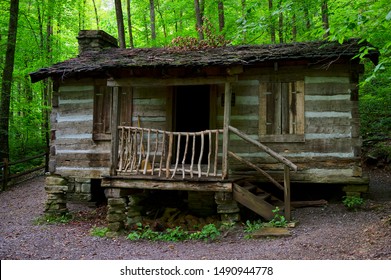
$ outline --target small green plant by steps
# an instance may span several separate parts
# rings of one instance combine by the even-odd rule
[[[66,224],[73,220],[73,215],[69,213],[67,213],[60,216],[56,215],[46,214],[35,219],[34,221],[34,225],[54,224]]]
[[[354,196],[344,196],[342,201],[345,206],[349,210],[354,211],[352,210],[356,210],[364,204],[364,199],[360,197]]]
[[[275,215],[274,217],[268,224],[273,227],[286,227],[288,222],[284,216],[279,214],[280,210],[279,207],[277,207],[273,210],[272,211]]]
[[[105,237],[106,235],[106,233],[110,230],[106,227],[99,227],[95,226],[90,230],[90,234],[93,236],[100,237]]]

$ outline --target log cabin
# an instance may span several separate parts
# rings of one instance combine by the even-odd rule
[[[200,204],[212,198],[222,219],[238,219],[238,203],[247,207],[266,219],[272,219],[274,206],[267,202],[259,186],[270,181],[282,195],[282,207],[290,220],[290,184],[323,184],[368,185],[368,178],[361,165],[360,152],[361,146],[358,104],[358,83],[364,69],[357,55],[364,44],[353,38],[341,44],[334,42],[314,42],[268,45],[235,46],[195,49],[167,48],[144,48],[124,49],[118,48],[116,39],[103,31],[82,30],[78,36],[79,56],[29,74],[33,83],[49,78],[53,81],[51,122],[50,171],[46,179],[46,190],[48,194],[47,211],[66,211],[66,200],[79,198],[86,201],[93,200],[93,195],[103,189],[109,205],[108,221],[110,230],[117,231],[140,214],[137,207],[137,196],[145,190],[176,190],[188,192],[188,203]],[[377,50],[370,50],[367,56],[376,65],[378,57]]]

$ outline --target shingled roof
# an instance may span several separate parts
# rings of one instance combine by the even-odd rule
[[[336,60],[340,58],[346,58],[350,59],[356,56],[359,52],[362,46],[357,39],[353,39],[341,44],[334,42],[326,42],[322,41],[314,42],[267,45],[231,46],[193,50],[187,50],[172,48],[137,48],[129,49],[111,48],[98,51],[89,51],[83,52],[77,57],[50,66],[29,74],[33,83],[49,77],[54,78],[68,78],[77,75],[84,75],[87,77],[95,73],[104,72],[111,72],[109,70],[140,68],[196,67],[219,66],[250,65],[254,65],[265,62],[288,60],[302,60],[304,59],[313,61],[322,60]],[[376,65],[379,54],[376,50],[369,52],[368,56]]]

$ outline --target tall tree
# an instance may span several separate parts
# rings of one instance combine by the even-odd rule
[[[218,0],[218,10],[219,26],[219,30],[220,32],[223,31],[225,24],[224,9],[224,5],[223,0]]]
[[[203,29],[202,31],[203,24],[202,13],[201,14],[200,1],[198,0],[194,0],[194,4],[196,19],[196,27],[198,34],[199,41],[204,39]]]
[[[329,23],[329,17],[328,4],[328,0],[322,0],[321,7],[322,15],[322,19],[323,27],[325,31],[324,36],[324,38],[328,38],[330,36]]]
[[[19,8],[19,0],[10,0],[10,13],[8,29],[8,35],[6,53],[5,61],[2,78],[1,93],[0,116],[0,159],[9,158],[9,137],[8,139],[9,131],[10,101],[12,80],[14,68],[15,56],[16,43],[17,31]]]
[[[270,31],[270,35],[271,41],[273,44],[276,43],[275,25],[275,23],[273,13],[273,0],[268,0],[269,8],[269,19]]]
[[[123,14],[121,0],[115,0],[116,19],[117,22],[118,36],[120,47],[121,48],[126,48],[125,33],[123,18]]]
[[[130,48],[134,48],[133,32],[132,29],[132,22],[131,5],[131,0],[127,0],[127,7],[128,29],[130,44]]]
[[[99,30],[100,29],[99,24],[99,19],[98,12],[95,0],[92,0],[94,8],[95,17],[96,23],[96,28]]]
[[[151,34],[152,44],[155,44],[156,40],[156,24],[155,9],[155,5],[154,0],[151,0],[149,1],[150,5],[150,18]]]
[[[279,37],[279,42],[282,43],[284,42],[283,34],[284,28],[284,18],[282,6],[282,0],[280,0],[278,1],[279,17],[278,31]]]

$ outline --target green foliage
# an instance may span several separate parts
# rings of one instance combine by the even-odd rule
[[[249,233],[253,232],[262,228],[263,226],[264,228],[264,223],[260,220],[255,221],[251,221],[247,220],[245,223],[244,228],[244,232]]]
[[[134,240],[166,241],[175,242],[187,240],[203,240],[205,241],[210,240],[214,240],[220,235],[220,231],[216,227],[214,224],[210,224],[203,227],[201,231],[197,231],[191,233],[178,226],[172,229],[170,227],[163,232],[157,232],[152,230],[148,225],[144,226],[139,222],[135,230],[128,234],[127,239]]]
[[[281,216],[279,207],[277,207],[271,211],[275,214],[274,218],[269,222],[270,225],[274,227],[285,227],[287,226],[287,222],[286,218],[282,215]]]
[[[360,197],[356,196],[344,196],[342,201],[346,208],[347,206],[348,210],[356,210],[364,204],[364,199]]]
[[[106,235],[106,233],[110,230],[106,227],[99,227],[95,226],[90,230],[90,234],[93,236],[100,237],[105,237]]]
[[[35,219],[33,223],[34,223],[34,225],[56,224],[66,224],[72,221],[74,217],[73,216],[71,213],[68,213],[60,215],[46,214]]]
[[[391,69],[387,68],[378,74],[367,82],[363,84],[360,94],[360,101],[359,105],[361,120],[361,133],[363,140],[365,151],[364,156],[367,158],[374,158],[380,160],[385,160],[387,163],[391,158],[391,76]]]

